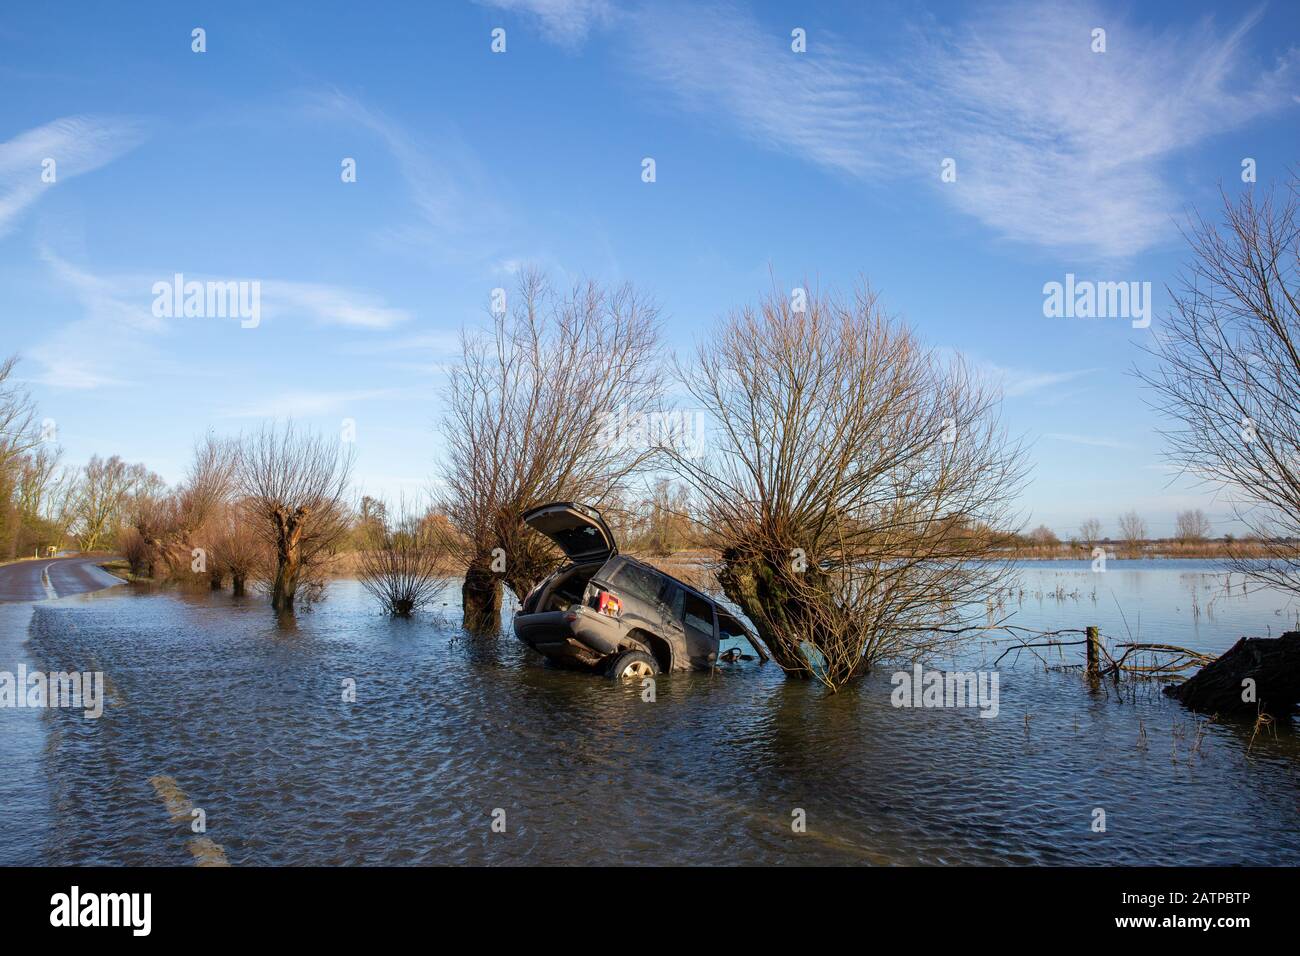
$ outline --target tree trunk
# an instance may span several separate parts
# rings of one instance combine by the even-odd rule
[[[796,569],[788,552],[756,556],[730,551],[723,554],[723,567],[717,577],[727,597],[739,606],[754,625],[762,642],[787,674],[805,679],[818,678],[833,690],[869,673],[872,665],[855,633],[867,627],[868,622],[851,622],[835,598],[834,583],[827,573],[810,561]]]
[[[245,593],[245,579],[242,574],[232,573],[232,592],[234,596],[243,596]]]
[[[277,548],[277,568],[272,589],[272,607],[278,613],[292,613],[301,567],[301,556],[302,514],[288,515],[281,514]]]
[[[1294,713],[1300,700],[1300,632],[1288,632],[1277,638],[1241,638],[1231,649],[1181,684],[1166,687],[1163,693],[1200,712],[1254,717],[1259,711],[1278,717]]]
[[[278,612],[292,612],[294,605],[300,567],[300,557],[297,547],[280,552],[278,559],[277,569],[272,588],[272,608]]]
[[[789,620],[792,601],[776,569],[768,559],[739,555],[733,552],[723,554],[723,566],[717,576],[726,596],[739,607],[754,625],[761,640],[775,661],[789,674],[805,678],[813,676],[809,663],[799,650],[779,632]]]
[[[488,560],[475,559],[466,571],[462,589],[463,627],[472,633],[485,635],[498,632],[501,623],[502,585],[500,576],[491,571]]]

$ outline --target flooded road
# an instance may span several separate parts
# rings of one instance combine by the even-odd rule
[[[40,601],[89,592],[117,585],[121,581],[98,566],[108,559],[104,556],[92,557],[71,556],[58,558],[22,560],[0,566],[0,603]]]
[[[29,859],[53,820],[46,783],[46,769],[41,758],[52,723],[40,710],[0,708],[0,767],[6,768],[0,775],[0,862],[20,862]],[[54,600],[62,596],[79,595],[119,585],[122,581],[99,567],[106,557],[72,557],[26,560],[0,565],[0,670],[16,675],[20,666],[34,667],[24,646],[34,602]]]
[[[1290,726],[1252,741],[1250,726],[1210,724],[1148,689],[1091,688],[1078,674],[1047,672],[1033,659],[1001,664],[999,716],[985,720],[975,708],[893,708],[889,666],[848,692],[829,697],[818,687],[786,680],[774,666],[743,662],[709,674],[662,675],[652,703],[634,686],[549,668],[510,637],[478,641],[459,635],[455,605],[408,622],[385,620],[355,582],[338,582],[326,602],[282,629],[259,598],[119,588],[80,597],[0,608],[0,669],[19,653],[35,668],[104,671],[109,703],[98,721],[69,710],[0,710],[0,733],[13,774],[0,803],[0,863],[193,864],[203,850],[187,816],[176,816],[167,800],[203,811],[207,841],[231,864],[583,863],[1082,864],[1300,864],[1300,748]],[[1276,598],[1237,596],[1216,602],[1209,619],[1199,589],[1214,576],[1191,561],[1160,569],[1114,562],[1094,603],[1089,571],[1056,562],[1023,566],[1022,589],[1005,603],[1025,627],[1100,625],[1107,636],[1140,618],[1141,637],[1223,650],[1240,633],[1277,633],[1294,618]],[[1105,811],[1105,832],[1094,832],[1097,809]],[[1184,594],[1198,595],[1195,622]]]

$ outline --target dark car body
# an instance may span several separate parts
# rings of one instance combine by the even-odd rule
[[[534,650],[561,665],[604,671],[634,650],[650,656],[660,671],[707,669],[715,664],[721,640],[748,635],[740,622],[705,593],[641,561],[619,554],[610,530],[597,510],[574,502],[554,502],[528,511],[522,521],[551,538],[570,560],[528,594],[514,620],[515,635]]]

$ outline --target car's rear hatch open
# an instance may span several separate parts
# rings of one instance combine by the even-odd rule
[[[587,506],[572,502],[554,502],[534,508],[523,514],[522,519],[528,526],[551,539],[574,564],[581,564],[607,560],[618,552],[613,536],[599,512]]]

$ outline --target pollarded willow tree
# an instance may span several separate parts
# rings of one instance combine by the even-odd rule
[[[534,506],[557,500],[572,500],[598,507],[615,497],[630,474],[650,457],[651,448],[627,437],[617,423],[635,421],[654,410],[661,394],[661,374],[657,366],[658,308],[629,284],[609,290],[592,281],[577,284],[562,295],[553,293],[540,271],[528,270],[519,278],[512,308],[493,312],[490,334],[462,333],[463,360],[450,373],[443,433],[447,448],[439,506],[456,532],[449,544],[465,570],[462,591],[465,627],[472,632],[490,632],[499,628],[503,582],[521,599],[560,563],[550,542],[521,525],[521,515]]]
[[[291,423],[279,427],[269,425],[240,442],[236,472],[242,511],[271,556],[272,568],[268,570],[272,607],[278,612],[292,612],[301,584],[313,582],[322,561],[332,553],[348,534],[348,496],[353,454],[336,439],[300,431]]]
[[[812,293],[800,312],[778,294],[729,316],[678,370],[684,385],[714,421],[708,453],[698,460],[664,448],[699,499],[699,515],[721,556],[718,578],[726,595],[745,612],[776,660],[790,676],[814,678],[835,690],[885,658],[917,658],[948,643],[984,604],[1008,566],[996,556],[1004,537],[991,530],[1011,526],[1011,506],[1023,479],[1022,453],[999,426],[1000,395],[959,360],[944,360],[900,323],[884,315],[873,292],[864,288],[848,301]]]
[[[1170,290],[1174,307],[1148,350],[1157,360],[1155,367],[1137,373],[1154,390],[1155,406],[1174,423],[1164,431],[1168,458],[1186,474],[1220,490],[1240,521],[1262,542],[1264,560],[1231,555],[1233,569],[1264,585],[1300,594],[1300,556],[1291,542],[1300,537],[1300,181],[1294,178],[1287,189],[1257,196],[1252,188],[1235,201],[1224,195],[1221,225],[1198,216],[1186,234],[1193,254],[1177,288]]]
[[[223,502],[208,521],[205,532],[210,552],[208,570],[210,585],[215,591],[228,578],[234,596],[244,596],[248,581],[261,578],[270,579],[267,569],[274,566],[267,543],[267,536],[257,534],[257,524],[254,514],[255,504],[240,497]]]
[[[211,551],[215,529],[209,526],[229,499],[234,486],[239,450],[236,442],[209,434],[196,444],[193,458],[183,483],[170,490],[160,481],[142,483],[129,501],[126,518],[130,528],[132,572],[153,577],[160,561],[171,577],[178,577],[206,564],[207,552]],[[192,559],[203,554],[203,560],[197,563]]]

